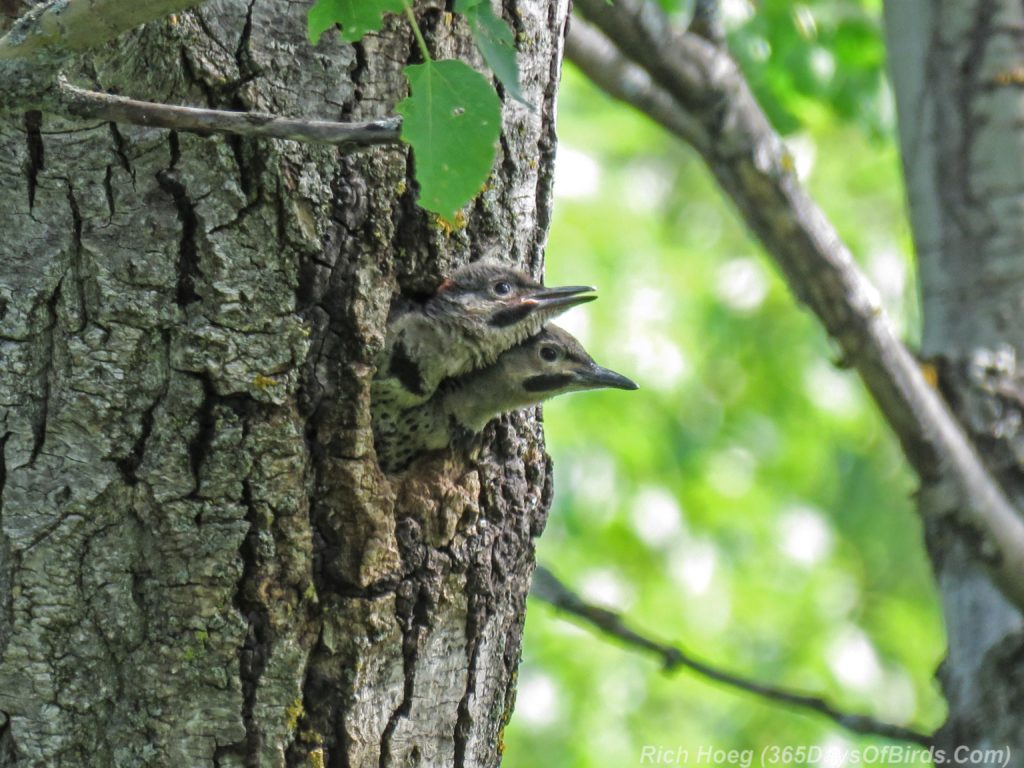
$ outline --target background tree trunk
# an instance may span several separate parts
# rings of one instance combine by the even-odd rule
[[[393,293],[426,294],[456,265],[489,253],[540,274],[550,212],[555,100],[567,4],[561,0],[505,0],[503,11],[517,33],[524,90],[536,111],[508,103],[496,172],[462,227],[450,232],[414,206],[407,152],[397,146],[342,156],[335,149],[173,133],[107,124],[71,124],[37,113],[0,121],[0,210],[5,210],[0,272],[0,766],[495,765],[500,759],[500,731],[510,712],[532,553],[550,499],[550,472],[535,419],[506,418],[478,463],[435,457],[397,484],[377,470],[369,425],[369,383]],[[81,62],[73,81],[137,98],[330,119],[369,119],[389,114],[406,89],[400,68],[417,54],[407,25],[398,18],[354,48],[326,38],[315,50],[305,40],[305,3],[214,0],[196,11],[138,30]],[[439,55],[473,56],[465,27],[436,4],[421,3],[420,21]]]
[[[1021,216],[1021,196],[1024,191],[1024,125],[1020,86],[1024,79],[1024,9],[1017,0],[887,0],[886,9],[888,49],[899,114],[900,135],[922,290],[924,321],[922,356],[938,364],[942,389],[1018,509],[1024,501],[1024,476],[1021,472],[1024,382],[1017,364],[1024,352],[1024,220]],[[930,549],[943,602],[950,649],[939,676],[949,703],[949,720],[939,735],[939,746],[951,750],[960,745],[1007,747],[1018,757],[1024,749],[1021,651],[1024,647],[1020,612],[1004,599],[978,564],[967,555],[960,530],[940,492],[922,494]]]

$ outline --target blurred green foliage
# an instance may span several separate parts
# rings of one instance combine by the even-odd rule
[[[784,0],[768,0],[758,3],[755,10],[743,0],[739,2],[725,0],[723,7],[733,10],[727,16],[730,48],[743,67],[755,92],[776,128],[785,134],[798,129],[808,117],[825,108],[843,120],[860,126],[876,137],[891,130],[892,112],[888,107],[888,87],[883,73],[884,59],[881,18],[881,0],[827,0],[815,2],[788,2]]]
[[[622,611],[635,628],[752,679],[821,694],[846,710],[931,730],[941,722],[945,708],[932,677],[944,650],[943,630],[911,496],[915,485],[897,446],[856,376],[831,365],[835,352],[814,319],[799,307],[695,155],[638,114],[602,95],[569,66],[562,87],[555,216],[548,252],[548,281],[598,284],[602,299],[566,315],[564,325],[578,335],[598,361],[639,381],[640,392],[597,392],[562,397],[544,408],[549,449],[555,460],[555,502],[537,557],[583,596]],[[878,0],[826,0],[801,4],[726,0],[729,40],[784,135],[807,185],[875,282],[904,334],[912,336],[917,320],[898,160],[884,74]],[[572,768],[640,765],[641,747],[739,749],[787,746],[863,747],[885,741],[851,735],[826,719],[763,703],[680,671],[666,676],[653,660],[579,627],[531,600],[515,716],[506,731],[505,768],[545,765]],[[815,74],[813,58],[822,49],[835,63],[830,76]],[[750,58],[756,39],[767,45],[767,55]]]

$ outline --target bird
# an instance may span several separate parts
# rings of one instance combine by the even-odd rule
[[[390,431],[376,433],[375,442],[378,462],[386,473],[395,473],[407,468],[417,456],[430,451],[438,450],[480,434],[489,421],[500,414],[539,403],[557,395],[578,391],[608,387],[626,390],[638,390],[637,384],[621,374],[598,365],[575,338],[562,328],[550,323],[537,334],[501,354],[493,364],[465,375],[446,380],[428,402],[399,412]]]
[[[525,273],[492,260],[482,260],[463,267],[453,273],[423,305],[405,309],[389,318],[384,347],[371,386],[371,407],[375,421],[385,421],[399,411],[427,401],[434,393],[441,381],[490,364],[503,352],[538,332],[546,322],[568,309],[596,298],[590,286],[545,287]]]

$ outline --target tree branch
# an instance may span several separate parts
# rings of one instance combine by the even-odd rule
[[[60,57],[100,45],[137,26],[201,4],[204,0],[52,0],[34,8],[17,20],[9,32],[0,41],[0,61],[30,57],[43,53],[55,53]]]
[[[915,743],[927,746],[931,743],[931,736],[922,732],[877,720],[869,716],[844,713],[822,698],[756,682],[720,669],[698,660],[681,648],[660,643],[630,629],[618,613],[587,603],[561,582],[545,567],[537,565],[530,594],[560,611],[575,617],[602,633],[615,638],[627,645],[650,653],[660,659],[667,673],[682,667],[708,679],[772,702],[816,713],[853,732]]]
[[[59,84],[57,105],[67,114],[78,117],[207,134],[213,132],[255,137],[282,139],[308,143],[336,145],[367,145],[399,142],[400,118],[388,118],[372,122],[346,123],[292,119],[263,113],[237,112],[170,105],[140,101],[79,88],[61,80]]]
[[[589,79],[610,95],[633,106],[703,153],[707,139],[703,126],[665,90],[656,84],[649,73],[625,57],[613,42],[578,17],[570,19],[570,28],[565,45],[565,55],[585,73]]]
[[[576,5],[601,31],[575,18],[567,42],[567,56],[608,93],[638,108],[696,148],[785,277],[793,293],[814,312],[843,352],[845,362],[857,369],[922,481],[923,492],[950,497],[944,508],[959,515],[961,524],[972,530],[964,539],[1009,599],[1024,609],[1024,522],[987,470],[946,404],[926,382],[914,358],[896,336],[875,289],[859,269],[838,234],[797,181],[791,157],[756,102],[739,68],[722,48],[698,36],[674,31],[658,5],[642,0],[577,0]],[[666,118],[680,109],[688,115],[687,121]]]
[[[168,105],[141,101],[79,88],[68,83],[56,73],[72,52],[99,45],[136,26],[200,4],[203,0],[52,0],[35,7],[17,21],[14,26],[0,41],[0,74],[9,86],[0,95],[2,106],[9,109],[40,108],[71,116],[205,134],[218,133],[289,140],[316,144],[364,146],[399,142],[400,118],[356,123],[305,120],[260,113],[248,113]]]
[[[726,39],[721,17],[720,0],[696,0],[693,16],[688,31],[715,43],[722,43]]]
[[[15,112],[44,109],[53,98],[53,92],[59,72],[76,52],[96,47],[139,25],[162,18],[168,14],[201,4],[202,0],[48,0],[37,5],[15,21],[13,26],[0,40],[0,112]]]

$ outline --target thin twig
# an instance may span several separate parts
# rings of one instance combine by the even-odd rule
[[[926,381],[913,356],[896,335],[875,288],[858,267],[846,245],[797,179],[792,159],[756,101],[739,67],[722,48],[698,36],[675,31],[658,5],[644,0],[576,0],[576,6],[594,25],[574,19],[567,44],[567,55],[593,80],[612,95],[639,108],[698,150],[722,187],[785,276],[791,291],[813,311],[843,352],[844,362],[855,367],[899,440],[926,493],[946,498],[961,527],[973,533],[963,538],[1003,592],[1016,605],[1024,608],[1024,522],[988,470],[944,401]],[[668,101],[689,117],[682,131],[679,120],[666,120]],[[627,86],[647,79],[649,86],[638,90]]]
[[[647,651],[660,659],[666,672],[686,668],[703,677],[774,703],[814,712],[853,732],[920,744],[927,747],[931,744],[932,737],[924,732],[881,721],[869,716],[845,713],[820,697],[760,683],[720,669],[699,660],[683,649],[656,641],[629,628],[619,614],[586,602],[562,583],[545,567],[537,565],[530,595],[561,611],[577,618],[606,635],[616,638],[627,645]]]
[[[399,141],[400,118],[389,118],[371,122],[346,123],[286,118],[264,113],[238,112],[169,105],[136,100],[83,89],[62,81],[58,84],[59,106],[68,114],[79,117],[205,134],[222,133],[244,136],[280,139],[317,144],[363,146],[378,144],[392,144]]]

